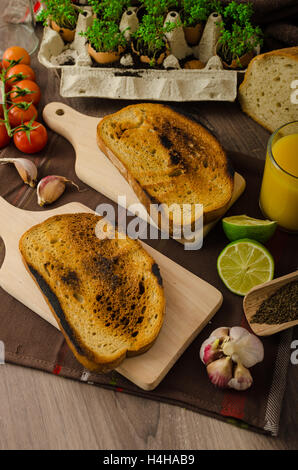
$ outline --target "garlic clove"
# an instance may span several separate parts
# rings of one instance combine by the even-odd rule
[[[41,206],[52,203],[58,199],[62,195],[65,190],[66,185],[64,180],[54,175],[50,175],[42,179],[39,183],[37,187],[37,192],[38,204]]]
[[[231,328],[229,336],[230,336],[231,340],[236,341],[237,341],[243,337],[246,336],[250,335],[249,331],[246,329],[245,328],[236,326]]]
[[[39,183],[37,187],[37,192],[38,204],[41,206],[55,202],[64,192],[66,187],[66,184],[69,183],[74,186],[80,191],[79,187],[72,181],[62,176],[54,175],[50,175],[43,178]]]
[[[0,159],[0,164],[13,163],[19,174],[24,182],[25,183],[32,187],[35,187],[37,178],[37,168],[36,166],[31,160],[22,158],[1,158],[3,159]]]
[[[220,358],[223,356],[222,347],[222,343],[228,339],[229,328],[225,327],[220,327],[222,328],[218,328],[212,332],[208,339],[204,341],[201,347],[200,352],[200,358],[203,363],[207,364]]]
[[[228,387],[240,391],[242,391],[246,390],[252,386],[253,380],[249,370],[246,368],[240,363],[238,363],[235,369],[234,376],[228,383]]]
[[[225,355],[230,356],[234,362],[238,363],[239,362],[248,368],[252,367],[256,364],[264,359],[264,350],[263,345],[259,338],[254,335],[250,333],[245,329],[241,327],[233,327],[230,331],[230,341],[226,342],[223,346],[223,351]]]
[[[207,365],[207,371],[209,378],[214,385],[220,388],[227,388],[230,381],[233,378],[232,373],[232,361],[230,357],[226,357],[217,360]]]
[[[211,362],[215,361],[223,356],[223,353],[220,346],[220,339],[208,338],[208,339],[204,341],[201,347],[200,352],[200,358],[203,363],[207,365]]]

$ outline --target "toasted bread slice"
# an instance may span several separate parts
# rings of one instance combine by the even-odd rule
[[[111,115],[104,117],[97,127],[97,141],[100,148],[107,156],[131,185],[139,200],[150,213],[150,204],[164,204],[168,206],[178,203],[180,212],[182,205],[189,204],[193,208],[195,204],[203,204],[204,222],[208,223],[224,213],[231,199],[234,185],[233,171],[228,162],[226,154],[220,144],[206,129],[196,122],[164,105],[148,103],[144,103],[129,106]],[[183,225],[192,225],[196,217],[195,212],[191,210],[187,221],[184,217]],[[173,222],[175,215],[167,212],[167,217]],[[162,226],[159,219],[157,223]]]
[[[165,300],[159,268],[152,258],[143,248],[139,242],[126,237],[119,239],[98,238],[98,229],[103,234],[105,228],[97,223],[103,219],[97,215],[80,213],[54,216],[31,228],[22,236],[19,246],[25,265],[43,293],[69,346],[78,360],[89,370],[106,372],[118,366],[126,356],[136,355],[148,350],[158,336],[164,319]]]

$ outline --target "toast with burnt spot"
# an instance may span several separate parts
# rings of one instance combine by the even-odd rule
[[[97,126],[97,141],[100,148],[117,168],[130,184],[140,201],[149,213],[151,204],[159,205],[164,204],[169,207],[176,204],[180,207],[187,204],[192,208],[197,204],[203,204],[204,223],[209,223],[224,214],[232,197],[234,185],[234,173],[229,163],[225,152],[215,137],[196,121],[164,105],[148,103],[143,103],[129,106],[111,115],[105,116]],[[196,214],[192,209],[189,213],[188,220],[184,219],[184,224],[191,226],[195,221]],[[166,213],[172,227],[175,213]],[[160,218],[157,223],[161,225]]]
[[[48,303],[69,346],[78,360],[89,370],[105,372],[115,368],[128,356],[140,354],[148,350],[157,337],[162,326],[165,308],[164,292],[158,266],[138,241],[133,240],[122,234],[120,239],[116,230],[114,239],[107,238],[102,217],[91,214],[79,213],[54,216],[28,230],[21,238],[19,246],[25,266],[40,288]]]

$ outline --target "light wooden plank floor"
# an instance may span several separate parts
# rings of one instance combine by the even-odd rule
[[[0,366],[0,449],[121,449],[146,449],[150,450],[169,449],[253,449],[298,449],[297,428],[293,408],[297,388],[297,372],[292,365],[285,398],[282,419],[281,434],[279,438],[272,438],[236,428],[231,425],[184,409],[98,388],[37,371],[12,365]]]

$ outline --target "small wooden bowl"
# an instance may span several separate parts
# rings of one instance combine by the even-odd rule
[[[267,324],[251,323],[251,320],[264,300],[268,298],[282,286],[291,282],[291,281],[298,280],[298,270],[285,276],[275,279],[254,288],[246,295],[243,302],[243,306],[246,317],[249,324],[254,333],[259,336],[267,336],[272,335],[289,328],[298,325],[298,320],[287,322],[280,324]]]

